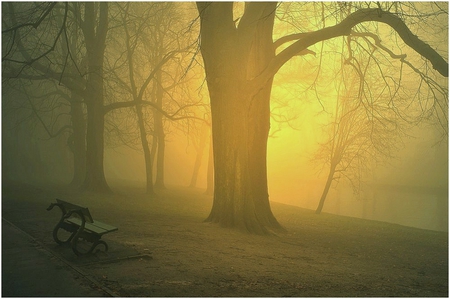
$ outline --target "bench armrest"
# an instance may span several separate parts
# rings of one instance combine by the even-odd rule
[[[58,205],[54,203],[51,203],[47,209],[45,210],[49,211],[52,210],[55,205]]]
[[[47,209],[45,210],[49,211],[52,210],[55,206],[59,207],[63,215],[64,216],[67,212],[63,205],[58,203],[51,203]]]
[[[81,220],[81,227],[84,228],[85,226],[86,220],[84,215],[81,210],[71,210],[62,217],[65,219],[67,219],[71,217],[74,213],[78,215],[78,216]]]
[[[71,217],[74,213],[78,215],[78,216],[81,220],[81,226],[84,228],[86,221],[86,219],[81,209],[77,210],[72,210],[68,212],[66,211],[65,206],[59,203],[51,203],[47,209],[47,211],[53,210],[52,209],[56,206],[58,206],[60,209],[62,213],[61,219],[60,222]]]

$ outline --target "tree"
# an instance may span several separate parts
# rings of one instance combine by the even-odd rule
[[[70,166],[69,151],[67,144],[67,136],[72,133],[69,118],[69,108],[62,99],[65,95],[50,82],[46,81],[35,81],[15,80],[2,85],[2,124],[3,144],[4,178],[28,182],[42,182],[49,179],[57,180],[64,183],[71,174],[68,170]]]
[[[115,5],[120,16],[119,25],[109,36],[115,43],[124,47],[112,47],[109,52],[107,69],[110,70],[109,86],[110,98],[120,98],[107,106],[113,109],[131,107],[136,110],[136,117],[132,116],[133,120],[138,124],[138,134],[130,133],[129,128],[114,128],[117,134],[123,136],[127,133],[132,136],[138,136],[144,153],[146,176],[147,193],[154,194],[154,185],[158,188],[164,188],[164,162],[166,129],[165,124],[166,120],[184,120],[192,118],[190,108],[197,105],[191,98],[176,93],[176,91],[185,88],[185,83],[190,81],[189,76],[181,76],[185,70],[184,64],[189,50],[192,46],[191,40],[185,35],[180,34],[179,21],[177,15],[179,8],[172,3],[128,3]],[[131,140],[120,140],[128,145],[135,142]],[[156,181],[154,184],[153,173],[156,164]],[[110,124],[118,116],[114,115],[111,119]],[[172,110],[176,111],[171,114],[167,112]],[[151,140],[147,135],[153,136]]]
[[[413,67],[418,61],[408,59],[406,54],[396,54],[382,43],[380,37],[370,32],[359,32],[353,31],[351,35],[343,38],[341,44],[344,49],[340,52],[342,63],[338,71],[340,78],[337,83],[338,94],[334,109],[334,113],[330,113],[333,119],[326,127],[327,140],[321,144],[315,158],[316,162],[322,163],[328,167],[328,176],[316,212],[321,213],[330,187],[333,181],[339,182],[341,178],[348,179],[356,195],[360,192],[368,170],[394,157],[403,139],[413,127],[425,121],[429,122],[433,116],[435,125],[441,123],[442,118],[447,119],[446,112],[442,107],[448,107],[446,98],[447,92],[445,85],[440,86],[428,83],[434,81],[430,76]],[[398,83],[394,84],[386,82],[390,77],[385,76],[389,59],[399,60],[413,73],[403,72],[407,74],[403,80],[401,71],[399,75]],[[417,83],[422,81],[428,89],[437,93],[429,99],[432,105],[428,105],[422,100],[420,104],[410,102],[417,95],[426,98],[417,87]],[[380,76],[385,82],[380,83]]]
[[[2,69],[12,73],[11,77],[54,80],[65,86],[73,95],[74,112],[77,116],[71,120],[78,123],[72,128],[84,130],[84,125],[77,122],[82,120],[80,112],[81,98],[85,104],[87,110],[85,175],[83,184],[85,189],[97,191],[110,191],[105,179],[103,167],[104,132],[103,65],[108,27],[108,3],[102,3],[98,5],[93,3],[85,3],[83,9],[79,3],[64,3],[61,7],[53,3],[42,6],[32,7],[33,3],[19,6],[20,12],[15,12],[14,7],[22,4],[9,3],[8,8],[10,13],[11,25],[2,32],[8,34],[9,38],[5,43],[6,53],[1,59],[5,64]],[[83,147],[84,132],[78,130],[74,141],[82,142],[73,148],[80,149]],[[43,23],[47,26],[36,34],[28,34],[31,27],[38,30]],[[36,22],[29,23],[27,19],[37,12],[39,17]],[[79,30],[83,40],[84,49],[80,51]],[[59,61],[57,55],[65,54],[63,60]],[[68,30],[72,33],[73,38],[69,38]],[[16,15],[20,16],[22,20],[18,21]],[[84,159],[84,155],[80,154],[80,159]],[[62,40],[61,47],[57,47]]]
[[[215,3],[197,2],[200,19],[201,51],[204,62],[207,82],[210,95],[214,151],[215,185],[213,206],[207,221],[216,222],[229,227],[238,227],[254,233],[265,233],[269,230],[281,228],[270,208],[267,183],[266,162],[267,141],[270,125],[270,96],[273,77],[282,66],[294,56],[311,53],[308,48],[314,44],[351,33],[352,28],[363,22],[373,22],[384,23],[392,27],[404,42],[429,61],[442,76],[448,77],[448,63],[431,47],[422,41],[410,31],[403,20],[395,14],[380,8],[365,8],[357,9],[334,25],[306,33],[299,33],[285,36],[274,42],[272,34],[277,3],[246,3],[242,15],[233,16],[233,3]],[[276,54],[276,49],[282,45],[286,46]]]
[[[158,12],[156,11],[147,10],[143,13],[147,14],[142,18],[141,16],[141,23],[139,23],[135,20],[134,25],[138,29],[133,30],[132,34],[134,38],[133,41],[130,35],[129,24],[130,19],[129,12],[130,5],[128,2],[122,10],[122,21],[125,34],[126,55],[126,59],[128,67],[129,81],[129,85],[123,82],[124,85],[128,85],[127,88],[130,92],[132,96],[132,100],[135,104],[135,106],[141,142],[144,154],[146,174],[146,185],[147,193],[153,196],[155,195],[153,185],[153,161],[149,145],[143,112],[143,100],[146,90],[150,83],[159,72],[160,74],[160,68],[168,61],[171,56],[161,57],[158,65],[148,75],[138,87],[135,77],[137,77],[135,66],[135,51],[140,41],[143,37],[143,33],[145,32],[143,23],[148,22],[149,14],[153,16]],[[156,114],[161,115],[158,110]]]
[[[334,180],[339,180],[341,176],[347,178],[352,185],[355,193],[359,192],[363,173],[367,169],[372,165],[384,158],[390,158],[402,131],[402,120],[393,113],[393,111],[385,106],[388,101],[381,97],[377,97],[377,102],[372,104],[377,106],[376,109],[380,114],[375,121],[369,117],[361,99],[357,99],[362,93],[355,90],[355,86],[362,86],[359,84],[354,84],[347,87],[342,87],[342,95],[338,95],[336,103],[335,111],[332,116],[333,120],[326,127],[327,141],[321,144],[315,158],[320,163],[328,166],[328,173],[326,182],[317,208],[315,213],[320,214],[322,210],[329,190]]]
[[[66,134],[67,142],[73,154],[73,175],[71,186],[80,186],[84,180],[85,176],[86,156],[85,142],[86,137],[82,93],[84,81],[77,66],[82,64],[80,45],[76,23],[69,15],[68,5],[57,5],[53,3],[43,5],[27,3],[8,3],[4,8],[3,13],[4,27],[2,44],[4,51],[2,71],[4,80],[3,87],[16,81],[26,82],[30,81],[41,82],[53,80],[47,87],[47,94],[52,97],[39,96],[43,102],[47,101],[57,95],[61,105],[70,105],[70,124],[64,124],[61,130],[55,131],[45,128],[51,138],[55,138],[58,134],[70,131],[70,136]],[[40,125],[47,126],[41,117],[39,111],[35,110],[36,117],[40,118]],[[30,93],[30,98],[35,98],[36,89]],[[46,25],[52,30],[39,30]],[[44,53],[38,53],[36,58],[36,47]],[[66,34],[66,30],[72,30],[72,35]],[[38,19],[30,25],[29,20]],[[42,61],[45,56],[46,62]],[[62,74],[69,74],[67,77]]]
[[[78,17],[83,34],[86,48],[87,68],[88,72],[84,99],[86,104],[87,112],[86,159],[86,176],[84,184],[84,188],[88,190],[104,192],[111,192],[105,178],[103,165],[104,161],[104,120],[105,114],[103,93],[104,91],[103,68],[106,44],[106,37],[108,30],[108,3],[104,2],[100,3],[98,8],[94,2],[88,2],[84,4],[84,18]]]
[[[54,80],[67,88],[71,95],[69,100],[72,107],[73,137],[69,143],[73,144],[75,170],[74,181],[77,185],[84,178],[83,187],[87,190],[105,192],[111,192],[104,175],[103,161],[104,149],[105,115],[117,108],[137,106],[137,115],[142,109],[141,100],[146,87],[154,76],[155,72],[150,74],[140,90],[130,87],[135,96],[135,100],[124,102],[117,102],[105,101],[105,81],[109,70],[105,70],[104,61],[107,53],[107,33],[109,29],[110,15],[115,16],[114,12],[110,14],[109,3],[88,3],[84,4],[74,3],[38,5],[31,4],[11,4],[7,5],[10,11],[11,26],[2,31],[10,36],[3,44],[6,54],[1,58],[7,63],[3,70],[7,70],[11,77],[19,77],[29,79]],[[162,57],[160,61],[154,63],[156,71],[172,57],[175,51]],[[30,17],[30,9],[25,9],[34,6],[32,12],[38,15],[38,21],[31,23],[27,23],[26,16]],[[158,110],[157,114],[163,113],[172,119],[176,117],[166,114],[158,104],[147,101],[146,105],[151,105]],[[38,33],[28,34],[29,28],[37,29],[43,24],[52,30],[43,30]],[[133,55],[135,44],[131,46],[128,38],[129,58]],[[87,124],[84,124],[83,104],[86,108]],[[16,15],[23,16],[23,20],[17,20]],[[125,22],[130,22],[130,17],[126,16]],[[139,123],[142,129],[142,114]],[[19,12],[13,11],[16,5]],[[80,174],[85,169],[85,174]]]

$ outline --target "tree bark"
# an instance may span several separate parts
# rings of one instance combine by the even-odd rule
[[[243,227],[252,232],[264,232],[279,225],[271,213],[267,194],[266,159],[267,134],[269,129],[269,104],[271,84],[274,76],[285,63],[298,54],[308,52],[307,48],[321,41],[350,34],[353,27],[363,22],[371,21],[380,22],[390,25],[408,45],[431,62],[434,68],[444,76],[448,76],[448,64],[436,51],[413,35],[403,21],[394,14],[376,9],[361,9],[351,14],[337,25],[325,28],[299,36],[298,40],[289,45],[276,56],[272,39],[273,22],[277,3],[271,2],[262,3],[250,2],[245,4],[245,11],[237,23],[233,16],[233,2],[197,2],[200,19],[201,51],[203,57],[211,104],[214,153],[215,186],[213,207],[207,220],[221,223],[226,226]]]
[[[204,60],[211,105],[214,158],[214,199],[212,209],[207,221],[216,222],[226,227],[236,227],[254,233],[262,234],[281,227],[271,212],[268,193],[266,166],[267,141],[270,124],[270,96],[272,80],[268,81],[262,88],[254,89],[248,87],[247,80],[262,71],[274,55],[271,36],[273,24],[275,3],[250,3],[246,5],[254,8],[248,10],[249,14],[243,16],[238,29],[234,26],[232,11],[232,3],[198,3],[201,20],[201,49]]]
[[[207,175],[207,185],[205,193],[207,195],[213,195],[214,193],[214,170],[213,153],[212,134],[210,137],[210,142],[208,158]]]

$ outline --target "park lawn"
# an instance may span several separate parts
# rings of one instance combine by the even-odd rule
[[[59,248],[54,244],[51,233],[60,215],[57,211],[46,211],[47,206],[57,197],[89,208],[94,218],[119,227],[119,231],[103,236],[110,246],[107,257],[116,262],[83,263],[83,258],[70,257],[81,269],[121,296],[168,297],[224,296],[279,297],[285,296],[304,297],[374,296],[379,297],[448,297],[448,233],[425,230],[380,222],[333,215],[324,213],[317,215],[312,210],[271,202],[273,213],[285,229],[267,236],[253,235],[203,222],[212,206],[212,197],[203,194],[202,190],[176,187],[158,192],[158,198],[149,199],[140,186],[129,184],[116,184],[115,193],[107,195],[75,192],[56,186],[39,187],[3,181],[2,194],[2,216],[19,227],[56,252]],[[121,259],[125,248],[153,258]],[[72,253],[67,249],[67,256]]]

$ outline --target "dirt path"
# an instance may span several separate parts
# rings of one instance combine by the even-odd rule
[[[96,284],[91,281],[56,257],[44,248],[34,239],[7,221],[2,220],[2,297],[106,297],[110,295],[102,289],[102,285]]]
[[[286,228],[286,232],[271,236],[257,236],[222,228],[216,225],[202,222],[207,216],[213,200],[197,190],[182,188],[161,192],[158,198],[150,200],[137,189],[120,189],[116,195],[81,194],[15,185],[4,185],[2,207],[4,217],[56,251],[61,250],[55,246],[51,237],[51,231],[59,216],[57,212],[48,212],[44,209],[57,197],[88,207],[95,218],[119,226],[119,231],[103,237],[110,244],[109,259],[116,259],[114,263],[108,262],[87,263],[81,259],[75,259],[70,253],[64,253],[94,278],[122,296],[178,296],[225,296],[280,297],[284,296],[307,297],[369,296],[384,297],[391,296],[448,297],[448,234],[359,219],[324,214],[316,215],[312,211],[276,203],[272,203],[273,212],[281,224]],[[119,259],[134,254],[153,257],[151,258]]]

